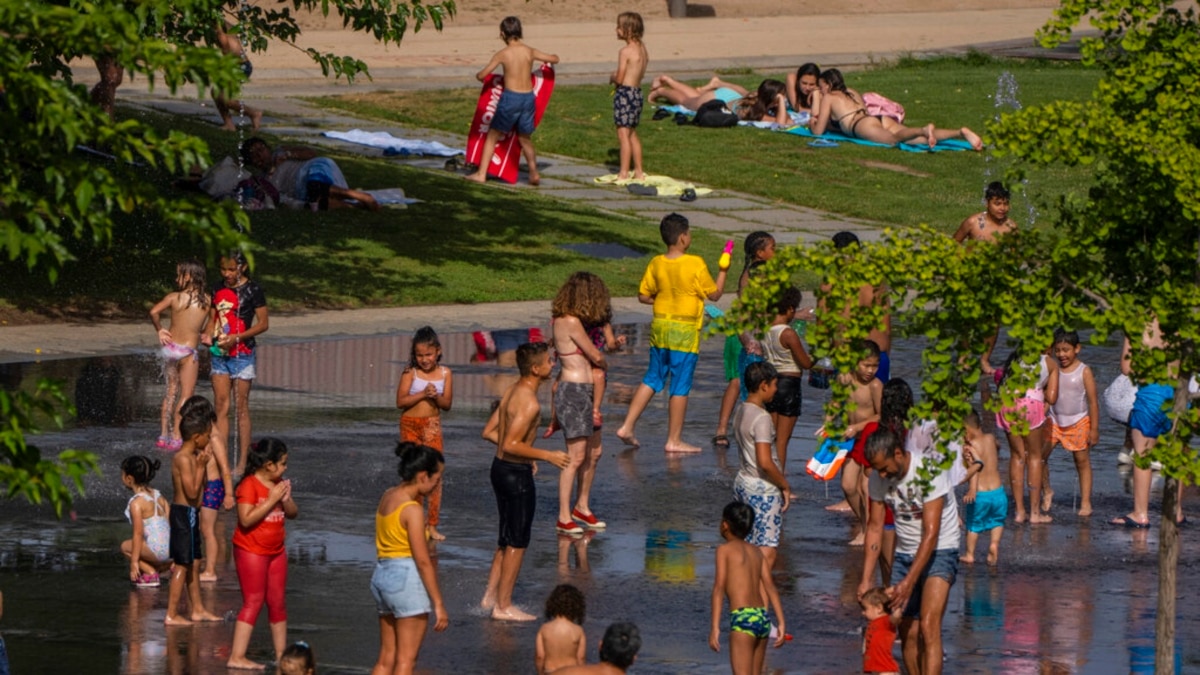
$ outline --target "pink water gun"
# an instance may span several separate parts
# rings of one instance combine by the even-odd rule
[[[727,271],[731,264],[731,257],[734,247],[734,240],[727,240],[723,251],[719,258],[718,266],[721,271]]]

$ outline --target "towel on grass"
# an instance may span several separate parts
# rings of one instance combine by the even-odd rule
[[[347,132],[333,131],[323,132],[323,136],[362,145],[383,149],[386,155],[417,156],[437,156],[450,157],[463,154],[463,150],[450,147],[435,141],[424,141],[394,137],[389,132],[370,132],[356,129]]]
[[[623,186],[634,185],[643,185],[656,188],[658,196],[681,196],[685,189],[693,189],[698,196],[710,195],[713,191],[709,188],[697,187],[693,184],[662,175],[648,175],[640,180],[632,179],[618,179],[617,174],[607,174],[595,178],[594,182],[598,184]]]
[[[696,112],[679,105],[662,105],[657,108],[673,113],[683,114],[690,117],[694,116]],[[799,124],[804,125],[808,123],[810,119],[810,112],[798,112],[789,110],[789,115],[793,124]],[[749,126],[755,126],[761,128],[780,128],[779,124],[772,122],[755,122],[741,121],[738,125]]]
[[[373,197],[381,206],[398,205],[405,205],[423,202],[422,200],[414,198],[410,198],[406,196],[402,188],[390,188],[386,189],[382,189],[362,190]]]
[[[925,142],[909,143],[902,143],[896,146],[892,146],[863,139],[856,138],[832,131],[827,131],[822,135],[818,136],[814,134],[806,127],[799,126],[788,129],[783,132],[808,138],[816,138],[875,147],[895,147],[906,152],[936,152],[973,150],[970,144],[964,140],[958,139],[940,140],[931,150]]]

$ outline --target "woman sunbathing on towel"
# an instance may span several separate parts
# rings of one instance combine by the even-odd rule
[[[813,98],[819,89],[818,79],[821,72],[817,64],[809,62],[800,66],[795,73],[787,75],[787,96],[792,109],[798,112],[813,112]]]
[[[650,95],[650,101],[661,99],[694,111],[708,101],[720,100],[743,120],[750,121],[773,122],[783,125],[791,125],[791,120],[787,113],[786,85],[778,80],[768,79],[761,83],[753,95],[739,85],[723,81],[715,76],[706,84],[698,88],[685,84],[663,74],[653,80]]]
[[[958,138],[966,141],[977,151],[982,150],[982,142],[979,136],[966,127],[956,130],[936,129],[932,123],[920,128],[906,127],[890,117],[869,115],[861,95],[854,90],[848,89],[840,72],[836,69],[828,69],[819,76],[819,91],[813,93],[813,111],[809,126],[810,132],[819,136],[827,130],[834,130],[850,137],[891,145],[916,139],[924,139],[932,149],[938,141]]]

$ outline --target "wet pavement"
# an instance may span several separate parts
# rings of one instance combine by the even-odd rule
[[[45,375],[66,378],[88,423],[35,439],[44,452],[75,446],[98,452],[104,477],[91,479],[72,520],[55,521],[48,510],[0,502],[0,585],[7,610],[0,624],[16,672],[222,673],[241,596],[227,545],[219,552],[221,581],[203,591],[209,608],[230,618],[226,623],[167,629],[162,625],[168,590],[130,590],[118,545],[128,535],[118,464],[129,453],[168,457],[153,448],[162,388],[153,358],[135,355],[2,366],[7,386]],[[665,401],[656,398],[638,426],[642,450],[623,449],[613,434],[645,366],[647,331],[643,325],[624,325],[631,347],[613,357],[606,413],[605,454],[598,471],[592,504],[609,529],[584,540],[554,534],[557,470],[544,466],[538,476],[538,520],[515,594],[517,604],[537,615],[553,584],[572,582],[588,595],[587,631],[591,659],[607,623],[624,619],[638,623],[645,643],[632,673],[728,672],[727,654],[708,650],[709,600],[720,510],[731,498],[738,451],[708,449],[723,386],[720,341],[705,341],[684,438],[707,447],[698,457],[667,458],[659,449],[665,438]],[[289,468],[301,517],[288,523],[288,638],[311,643],[323,673],[367,673],[377,653],[378,633],[369,581],[374,559],[372,511],[382,490],[394,483],[395,384],[410,349],[406,335],[262,344],[253,401],[254,436],[277,435],[291,448]],[[1152,673],[1158,532],[1122,530],[1105,522],[1128,511],[1127,481],[1116,468],[1121,428],[1106,418],[1094,457],[1096,514],[1087,520],[1074,515],[1075,468],[1061,448],[1049,460],[1057,495],[1050,526],[1011,525],[1005,532],[999,569],[963,566],[951,593],[944,631],[948,673]],[[447,460],[442,529],[449,539],[438,547],[439,578],[451,618],[450,630],[427,636],[419,663],[423,672],[532,673],[537,625],[495,623],[477,609],[495,544],[496,515],[487,471],[494,449],[478,437],[490,404],[516,375],[492,363],[473,363],[474,345],[465,333],[444,335],[445,363],[455,370],[455,408],[443,417]],[[862,620],[854,601],[862,550],[848,548],[850,518],[823,510],[839,490],[802,477],[804,459],[811,453],[824,392],[805,386],[805,408],[792,441],[788,471],[800,498],[785,517],[785,534],[775,572],[793,641],[768,653],[768,668],[777,673],[845,673],[859,670]],[[1196,539],[1184,529],[1179,572],[1178,672],[1200,672],[1200,647],[1188,640],[1200,627],[1194,590],[1200,582]],[[1085,346],[1083,354],[1103,387],[1116,373],[1117,348]],[[918,343],[897,342],[892,373],[915,383]],[[264,616],[252,640],[250,658],[270,660]],[[227,542],[235,520],[225,513],[219,521]],[[163,471],[154,484],[169,495],[169,473]],[[561,435],[540,446],[562,448]]]

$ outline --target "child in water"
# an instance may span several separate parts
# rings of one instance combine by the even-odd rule
[[[897,637],[897,626],[901,619],[900,609],[889,614],[887,606],[890,599],[885,588],[875,587],[865,592],[860,600],[863,617],[869,622],[864,631],[862,672],[877,675],[899,675],[899,667],[893,653],[893,646]]]
[[[560,584],[554,588],[546,602],[545,609],[546,623],[539,629],[536,640],[536,666],[538,675],[545,675],[561,668],[584,664],[586,656],[586,636],[582,628],[586,610],[586,598],[579,589],[569,584]]]
[[[1081,348],[1077,331],[1055,330],[1052,353],[1059,366],[1059,386],[1057,400],[1049,406],[1050,430],[1043,462],[1044,471],[1043,482],[1044,502],[1048,505],[1053,494],[1049,483],[1048,460],[1053,448],[1059,444],[1072,454],[1080,484],[1080,503],[1079,516],[1090,516],[1092,512],[1091,494],[1092,490],[1092,471],[1090,463],[1090,449],[1099,441],[1099,404],[1094,376],[1090,367],[1077,359]]]
[[[982,430],[978,413],[972,410],[965,419],[966,437],[966,451],[964,458],[972,468],[979,468],[969,479],[969,489],[963,500],[966,505],[965,522],[967,529],[965,553],[959,558],[962,562],[970,564],[975,562],[974,554],[979,535],[989,533],[990,541],[987,556],[987,564],[994,567],[998,562],[998,552],[1008,511],[1007,497],[1000,474],[997,443],[993,435]]]
[[[206,287],[206,268],[198,261],[190,260],[176,264],[176,290],[163,297],[150,311],[150,319],[156,329],[167,387],[162,401],[160,433],[155,446],[160,449],[179,450],[183,442],[179,433],[180,412],[183,402],[193,395],[199,369],[196,351],[209,314],[209,297]],[[159,315],[170,309],[170,329],[163,327]]]
[[[443,439],[440,414],[451,409],[453,396],[452,377],[450,369],[440,364],[442,355],[440,342],[436,333],[430,326],[419,328],[413,337],[409,364],[403,372],[397,389],[396,406],[402,411],[400,421],[400,441],[424,445],[443,453]],[[440,480],[428,497],[426,533],[429,538],[439,541],[446,539],[436,528],[439,523],[442,486]],[[423,506],[427,500],[422,497]]]
[[[313,651],[307,643],[302,641],[297,641],[285,649],[279,660],[279,669],[280,675],[315,675],[316,671],[315,657]]]
[[[375,514],[377,561],[370,585],[377,607],[380,631],[380,651],[372,673],[397,675],[413,672],[431,612],[435,615],[435,631],[441,632],[447,628],[449,620],[438,585],[436,569],[430,557],[424,535],[425,517],[418,500],[432,492],[441,480],[444,459],[436,449],[410,442],[402,442],[397,445],[399,484],[384,492]]]
[[[170,528],[168,520],[169,502],[155,489],[150,484],[161,465],[161,461],[140,455],[126,457],[121,466],[122,482],[133,494],[127,505],[125,516],[132,526],[132,538],[121,543],[121,551],[130,561],[130,581],[139,587],[156,587],[160,585],[159,572],[170,565],[169,543],[170,539]]]
[[[786,639],[785,622],[780,600],[764,557],[758,548],[745,541],[753,527],[755,515],[751,506],[737,502],[731,502],[725,507],[720,527],[720,533],[725,542],[718,547],[716,555],[716,572],[712,594],[712,625],[709,637],[709,648],[719,652],[720,617],[726,596],[730,605],[730,628],[729,647],[731,668],[734,675],[746,675],[763,672],[767,640],[772,630],[764,603],[764,592],[778,622],[778,631],[774,646],[781,647]]]
[[[238,526],[233,538],[234,554],[243,603],[237,617],[227,668],[237,669],[261,669],[260,665],[247,659],[246,655],[253,629],[265,601],[276,659],[280,661],[285,648],[287,625],[286,601],[287,562],[285,520],[297,518],[298,509],[292,498],[291,481],[282,478],[288,467],[288,449],[282,440],[264,437],[252,446],[246,462],[246,472],[236,490]]]

